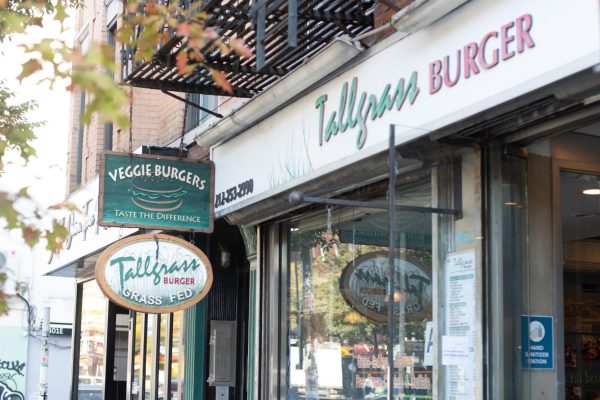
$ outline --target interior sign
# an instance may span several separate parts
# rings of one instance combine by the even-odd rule
[[[161,234],[145,234],[125,238],[108,247],[101,255],[96,265],[96,279],[103,293],[112,301],[128,309],[148,313],[165,313],[174,312],[192,306],[206,296],[212,284],[212,270],[209,260],[201,250],[189,243],[177,237]]]
[[[388,307],[387,294],[388,252],[379,251],[366,254],[355,259],[345,266],[339,281],[341,294],[350,307],[373,322],[387,323],[388,319],[387,313]],[[431,319],[432,285],[430,269],[413,259],[405,256],[396,256],[394,261],[395,267],[395,292],[404,302],[395,302],[394,317],[405,314],[405,321],[420,321],[424,319]]]
[[[101,166],[100,181],[99,226],[133,227],[151,229],[164,229],[186,231],[212,232],[214,216],[214,166],[212,162],[151,155],[132,155],[128,153],[105,152]]]
[[[554,365],[553,316],[526,315],[522,315],[521,318],[522,369],[553,369]]]

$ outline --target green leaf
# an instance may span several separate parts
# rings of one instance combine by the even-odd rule
[[[29,197],[28,191],[29,187],[24,187],[20,189],[17,194],[18,197]]]
[[[62,0],[57,0],[55,7],[55,14],[54,19],[62,23],[67,19],[69,15],[68,14]]]
[[[30,226],[24,226],[21,228],[22,234],[22,236],[26,243],[31,247],[32,247],[38,243],[40,239],[41,233],[39,230],[34,228]]]
[[[20,82],[24,79],[30,76],[34,73],[42,69],[42,66],[40,62],[36,59],[31,58],[22,65],[22,69],[20,74],[16,77],[19,81]]]

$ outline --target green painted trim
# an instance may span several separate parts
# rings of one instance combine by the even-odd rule
[[[205,384],[207,377],[205,364],[207,341],[206,323],[207,315],[207,301],[203,300],[185,311],[185,347],[184,352],[185,356],[184,363],[184,399],[205,400]]]
[[[256,271],[251,269],[249,276],[249,304],[248,327],[248,349],[247,382],[247,393],[248,399],[253,399],[255,387],[254,383],[256,374],[255,367],[256,341],[255,342],[256,314]]]

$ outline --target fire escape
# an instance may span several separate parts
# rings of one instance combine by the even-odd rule
[[[137,87],[171,91],[251,98],[300,65],[334,39],[341,36],[355,37],[373,29],[376,0],[207,0],[202,8],[209,14],[208,26],[215,27],[222,38],[243,38],[246,45],[253,50],[253,57],[244,59],[232,54],[223,55],[218,49],[210,50],[208,45],[203,52],[207,66],[222,71],[232,86],[233,94],[226,93],[214,83],[208,69],[199,67],[189,74],[180,77],[176,64],[176,56],[182,45],[182,37],[174,36],[163,44],[151,60],[140,62],[134,61],[135,48],[123,48],[121,57],[122,69],[121,78],[124,83]],[[184,8],[190,5],[189,0],[184,0]]]

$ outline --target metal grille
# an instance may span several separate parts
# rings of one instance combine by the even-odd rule
[[[252,97],[301,64],[335,38],[344,35],[353,37],[372,29],[376,0],[259,0],[254,2],[235,0],[208,0],[203,8],[209,13],[208,26],[216,27],[222,38],[243,38],[247,46],[253,49],[254,55],[246,60],[232,54],[223,56],[218,49],[213,50],[205,49],[204,54],[208,66],[224,72],[232,87],[234,97]],[[207,68],[197,68],[190,75],[178,76],[175,58],[181,44],[181,38],[173,37],[160,48],[152,60],[138,63],[132,61],[134,49],[122,49],[122,81],[133,86],[165,90],[226,96],[230,95],[215,85]]]

